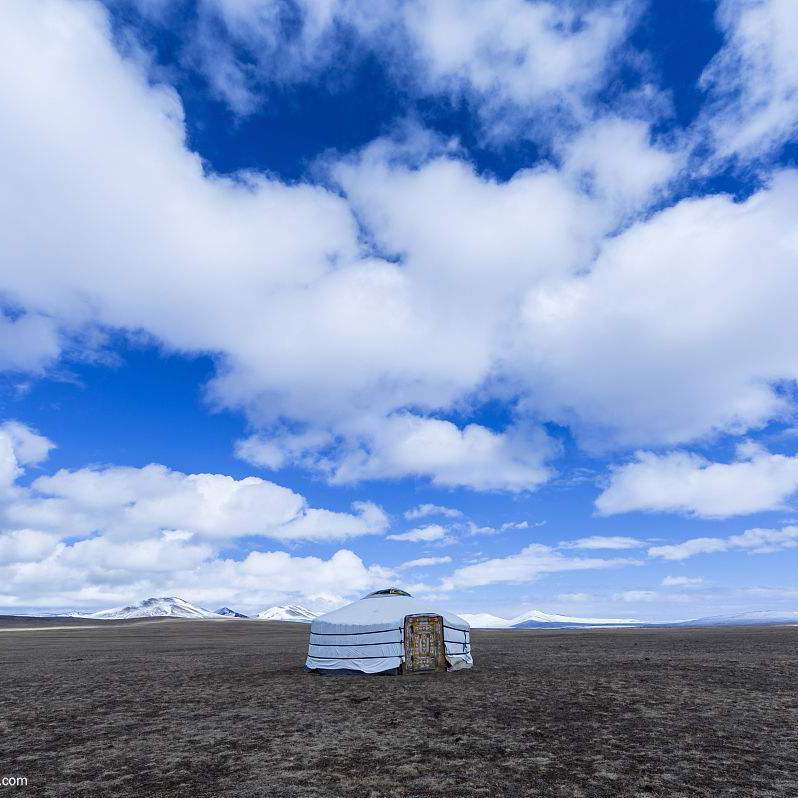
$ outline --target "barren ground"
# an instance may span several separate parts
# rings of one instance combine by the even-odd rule
[[[56,619],[48,624],[75,628],[13,631],[33,623],[0,618],[0,697],[0,776],[28,776],[29,787],[0,788],[0,796],[169,796],[195,798],[392,796],[616,798],[621,796],[798,797],[798,628],[644,630],[473,632],[474,670],[459,673],[408,677],[321,677],[303,672],[307,626],[264,622],[143,621],[84,628]]]

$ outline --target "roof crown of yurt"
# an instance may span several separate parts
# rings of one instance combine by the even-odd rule
[[[473,665],[469,624],[457,615],[439,608],[429,601],[416,598],[395,586],[373,592],[355,602],[317,617],[312,621],[306,668],[325,675],[352,673],[386,674],[456,671],[469,668]]]

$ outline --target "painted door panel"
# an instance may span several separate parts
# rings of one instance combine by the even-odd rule
[[[442,617],[435,615],[412,615],[405,618],[404,636],[405,640],[405,662],[404,669],[409,672],[422,672],[445,671],[446,667]]]

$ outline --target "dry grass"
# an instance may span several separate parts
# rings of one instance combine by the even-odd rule
[[[16,792],[39,796],[159,796],[200,798],[381,796],[616,798],[623,796],[794,798],[798,793],[798,629],[474,632],[475,669],[466,672],[412,677],[323,678],[302,671],[308,627],[260,622],[168,622],[125,623],[101,628],[0,633],[0,775],[28,775],[30,786]]]

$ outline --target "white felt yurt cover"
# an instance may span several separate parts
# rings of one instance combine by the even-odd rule
[[[392,589],[371,594],[356,602],[317,617],[311,624],[309,649],[306,664],[308,669],[327,670],[349,669],[368,673],[376,673],[400,667],[404,660],[404,624],[406,616],[422,614],[440,615],[443,619],[445,648],[448,670],[457,670],[471,667],[473,663],[470,644],[470,626],[463,618],[435,607],[429,602],[420,600],[398,590]]]

